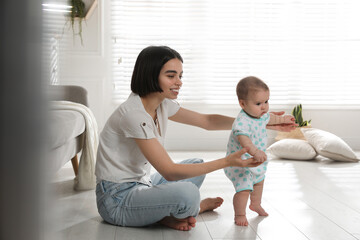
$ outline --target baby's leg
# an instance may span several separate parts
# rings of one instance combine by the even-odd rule
[[[241,226],[248,226],[248,222],[246,216],[246,207],[250,192],[251,191],[246,190],[246,191],[237,192],[234,196],[233,198],[233,202],[235,214],[235,224]]]
[[[249,208],[253,211],[257,212],[260,216],[268,216],[268,213],[262,208],[261,204],[262,194],[263,190],[264,180],[258,183],[253,186],[253,191],[250,195],[250,204]]]

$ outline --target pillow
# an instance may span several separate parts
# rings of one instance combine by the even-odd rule
[[[346,161],[355,162],[360,160],[355,153],[342,139],[335,135],[329,132],[314,128],[300,128],[307,140],[315,149],[317,153],[328,158],[339,161]]]
[[[284,139],[273,143],[269,148],[268,146],[267,152],[268,152],[280,158],[298,160],[309,160],[314,159],[316,155],[317,155],[315,150],[314,149],[307,141],[298,139]]]

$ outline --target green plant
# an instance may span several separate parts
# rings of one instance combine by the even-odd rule
[[[72,6],[70,14],[70,18],[71,24],[73,31],[74,36],[78,34],[81,40],[81,44],[83,45],[82,31],[82,21],[84,20],[85,16],[85,3],[81,0],[70,0],[70,5]],[[75,20],[78,20],[79,28],[77,33],[75,32],[74,23],[75,25]]]
[[[304,122],[302,114],[302,105],[300,104],[296,106],[295,106],[293,110],[292,111],[292,115],[293,115],[295,119],[295,123],[296,123],[300,126],[298,127],[310,126],[311,120],[307,121],[306,119]]]

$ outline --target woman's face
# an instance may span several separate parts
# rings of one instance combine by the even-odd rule
[[[269,111],[269,101],[268,103],[269,98],[269,91],[265,90],[259,90],[248,95],[248,99],[244,100],[239,100],[239,102],[244,111],[251,116],[255,118],[259,118]]]
[[[160,88],[164,91],[160,93],[166,98],[172,99],[176,99],[179,93],[180,89],[182,85],[182,81],[181,80],[183,72],[182,62],[179,59],[176,58],[169,60],[162,68],[159,75],[159,82]]]

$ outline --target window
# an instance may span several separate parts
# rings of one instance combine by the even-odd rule
[[[112,63],[114,87],[114,100],[124,101],[130,93],[130,84],[132,72],[137,55],[144,48],[150,45],[166,45],[177,50],[184,59],[184,70],[183,85],[179,97],[179,102],[207,104],[237,104],[235,89],[237,82],[245,76],[254,75],[264,80],[271,88],[271,104],[301,104],[336,106],[344,105],[351,106],[360,106],[360,69],[358,65],[360,61],[360,13],[360,2],[355,0],[336,1],[308,0],[293,1],[283,0],[232,0],[214,1],[170,0],[166,1],[112,0],[111,7],[111,30],[113,38],[112,53]]]
[[[46,67],[44,68],[45,72],[43,73],[46,78],[49,79],[49,84],[55,85],[59,83],[59,62],[60,40],[62,36],[64,30],[65,24],[65,19],[64,14],[68,13],[71,6],[69,6],[67,1],[63,0],[58,0],[54,1],[48,0],[43,0],[42,8],[43,12],[43,34],[42,38],[43,42],[43,63]]]

